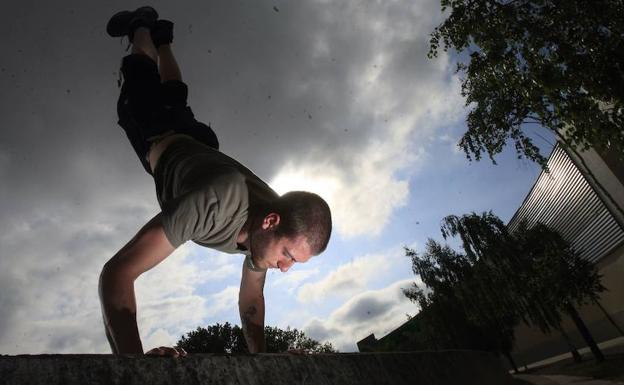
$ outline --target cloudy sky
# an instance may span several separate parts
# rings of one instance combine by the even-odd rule
[[[469,163],[455,145],[465,129],[466,114],[452,55],[427,60],[428,34],[442,19],[438,0],[401,1],[335,0],[297,1],[213,0],[153,3],[163,18],[175,21],[174,49],[189,89],[189,103],[198,119],[212,125],[220,139],[222,150],[248,166],[281,193],[297,188],[317,192],[327,198],[333,211],[335,230],[327,252],[284,273],[270,271],[266,284],[267,325],[299,328],[318,340],[331,342],[342,351],[356,351],[355,343],[372,332],[379,338],[419,311],[400,291],[417,280],[403,251],[404,245],[422,250],[427,237],[440,238],[439,225],[443,216],[491,209],[505,221],[511,217],[539,174],[538,167],[506,151],[495,166],[487,161]],[[0,14],[0,35],[3,43],[0,83],[0,354],[41,353],[109,353],[97,293],[97,280],[101,267],[159,210],[152,178],[145,173],[117,121],[118,74],[127,41],[107,37],[104,26],[112,14],[144,3],[75,1],[45,2],[21,1]],[[184,332],[218,322],[240,323],[236,306],[242,256],[221,254],[188,242],[155,268],[137,279],[138,321],[144,348],[174,344]],[[553,140],[537,142],[548,154]]]

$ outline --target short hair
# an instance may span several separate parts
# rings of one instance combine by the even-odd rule
[[[276,201],[272,202],[272,208],[275,209],[280,216],[280,223],[276,230],[276,235],[293,239],[299,236],[304,236],[314,255],[322,253],[327,247],[330,237],[332,229],[332,222],[330,209],[326,201],[316,194],[303,191],[291,191],[279,197]]]

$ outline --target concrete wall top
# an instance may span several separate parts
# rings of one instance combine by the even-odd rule
[[[0,356],[0,383],[7,385],[42,384],[50,385],[121,384],[127,385],[204,384],[218,384],[279,385],[284,384],[327,385],[331,384],[386,385],[449,385],[453,384],[472,385],[510,385],[512,380],[497,356],[489,353],[468,351],[441,351],[435,352],[319,354],[309,355],[271,354],[243,355],[190,354],[183,358],[141,356],[85,355],[34,355]]]

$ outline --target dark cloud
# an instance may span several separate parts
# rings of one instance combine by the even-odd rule
[[[18,320],[19,314],[19,310],[22,304],[23,293],[21,293],[19,288],[25,286],[26,282],[16,277],[12,276],[10,272],[0,275],[2,282],[0,289],[2,291],[0,294],[0,306],[2,309],[2,316],[0,316],[0,341],[4,340],[12,325]]]
[[[382,315],[396,304],[396,300],[386,300],[370,296],[360,298],[357,302],[353,304],[347,312],[343,315],[342,319],[346,322],[353,322],[360,323],[364,321],[370,321],[379,316]]]
[[[306,325],[304,330],[307,336],[315,340],[320,341],[325,341],[336,335],[340,333],[340,330],[333,328],[328,327],[327,325],[320,321],[315,319]]]
[[[307,334],[313,333],[321,341],[330,341],[341,351],[357,351],[356,342],[370,334],[373,333],[379,338],[405,322],[407,313],[413,314],[418,309],[402,294],[401,289],[410,285],[412,281],[411,279],[403,279],[378,290],[368,290],[356,295],[336,309],[324,320],[314,319],[307,323],[304,329]]]

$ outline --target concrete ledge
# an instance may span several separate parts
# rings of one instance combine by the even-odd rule
[[[512,380],[497,356],[483,352],[463,351],[440,351],[434,352],[322,354],[303,356],[284,354],[234,355],[193,354],[183,358],[135,356],[91,355],[34,355],[0,356],[0,384],[5,385],[42,384],[55,385],[121,384],[125,385],[212,384],[280,385],[284,384],[327,385],[331,384],[384,385],[400,385],[404,384],[433,385],[461,384],[466,385],[511,385]]]

